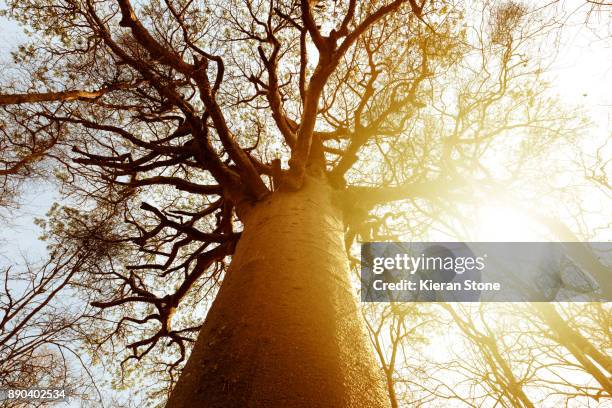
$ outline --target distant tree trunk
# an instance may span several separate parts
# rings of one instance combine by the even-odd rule
[[[167,404],[169,408],[188,407],[388,407],[389,403],[381,373],[373,357],[369,343],[358,314],[354,295],[349,280],[349,267],[343,243],[344,229],[340,209],[334,205],[331,188],[322,180],[308,177],[299,192],[276,192],[252,208],[243,218],[245,226],[230,267],[198,338],[188,362]]]
[[[552,304],[544,303],[533,303],[534,307],[539,313],[539,315],[551,330],[556,340],[568,350],[576,359],[586,372],[590,373],[599,383],[608,395],[612,395],[612,377],[609,377],[609,373],[612,373],[612,359],[607,355],[598,349],[586,338],[577,330],[571,327]]]

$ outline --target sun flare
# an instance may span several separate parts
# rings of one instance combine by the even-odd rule
[[[515,208],[510,206],[483,206],[477,211],[475,234],[476,240],[485,242],[490,241],[496,242],[533,241],[541,241],[545,238],[540,226],[531,218],[527,215]]]

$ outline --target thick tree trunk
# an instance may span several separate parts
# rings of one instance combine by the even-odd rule
[[[332,191],[325,182],[308,177],[302,190],[295,192],[276,192],[250,210],[243,221],[245,226],[230,267],[217,297],[210,311],[184,371],[166,407],[389,407],[381,374],[376,363],[357,311],[355,298],[349,280],[349,268],[343,242],[344,230],[340,212],[332,202]]]

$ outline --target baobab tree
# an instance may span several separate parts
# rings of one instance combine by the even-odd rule
[[[9,1],[8,15],[33,30],[33,41],[13,55],[26,74],[5,83],[0,98],[6,180],[20,180],[41,166],[54,173],[73,205],[53,208],[45,225],[50,248],[58,250],[66,243],[93,245],[95,264],[74,278],[85,298],[97,311],[86,316],[93,325],[81,330],[92,351],[124,345],[127,351],[121,364],[127,371],[148,361],[167,372],[172,389],[167,406],[294,406],[389,406],[388,392],[358,313],[349,272],[348,251],[355,237],[384,230],[387,218],[380,209],[398,211],[397,202],[410,202],[431,215],[449,208],[447,200],[469,199],[473,183],[491,177],[483,157],[510,133],[522,130],[515,167],[572,129],[552,101],[541,96],[540,66],[525,55],[531,39],[545,35],[553,24],[538,25],[527,7],[514,3],[484,6],[478,11],[487,25],[471,33],[464,6],[450,2],[406,0],[362,2],[288,1],[155,1],[137,4],[126,0],[63,0],[51,3],[35,0],[25,2]]]

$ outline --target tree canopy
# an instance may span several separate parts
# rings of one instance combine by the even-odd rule
[[[11,55],[19,69],[3,73],[0,95],[0,205],[14,206],[20,190],[35,178],[53,178],[66,200],[53,206],[45,220],[39,220],[50,254],[46,265],[24,271],[6,270],[0,342],[13,352],[0,367],[4,383],[31,384],[41,380],[23,379],[19,365],[52,344],[79,344],[91,361],[114,361],[116,388],[127,387],[146,372],[159,378],[149,395],[162,401],[177,379],[239,241],[245,216],[255,204],[277,191],[298,191],[307,177],[323,177],[332,186],[343,212],[348,253],[357,240],[385,240],[426,236],[434,224],[454,229],[453,219],[465,219],[470,207],[484,200],[507,200],[516,190],[527,191],[523,198],[543,194],[524,186],[543,176],[542,168],[552,151],[578,142],[586,121],[550,94],[545,74],[563,19],[554,9],[516,2],[459,2],[438,0],[312,1],[89,0],[7,1],[5,16],[21,23],[32,39]],[[504,406],[533,406],[505,361],[509,358],[486,328],[479,333],[461,312],[449,307],[445,318],[424,308],[417,313],[397,305],[364,312],[383,326],[398,330],[375,345],[390,383],[397,382],[396,348],[410,333],[407,316],[415,322],[433,315],[431,322],[447,319],[483,353],[474,367],[462,366],[463,374],[487,366],[496,377],[482,379],[492,397],[503,395]],[[600,389],[587,385],[575,392],[581,395],[610,395],[609,374],[597,374],[581,353],[578,368],[598,378]],[[539,209],[523,206],[561,240],[560,223]],[[539,339],[565,337],[548,331],[555,311],[544,310]],[[605,330],[595,322],[610,316],[607,308],[595,308],[589,318],[592,331]],[[30,282],[20,300],[11,298],[10,279]],[[40,314],[62,297],[74,299],[72,310],[59,308]],[[610,347],[600,333],[591,347]],[[445,390],[432,385],[432,395],[448,397]],[[410,404],[415,394],[393,396]],[[384,356],[390,340],[393,363]],[[380,339],[380,332],[371,324],[372,339]],[[549,163],[546,174],[554,173],[557,163]],[[38,335],[33,341],[23,327]]]

